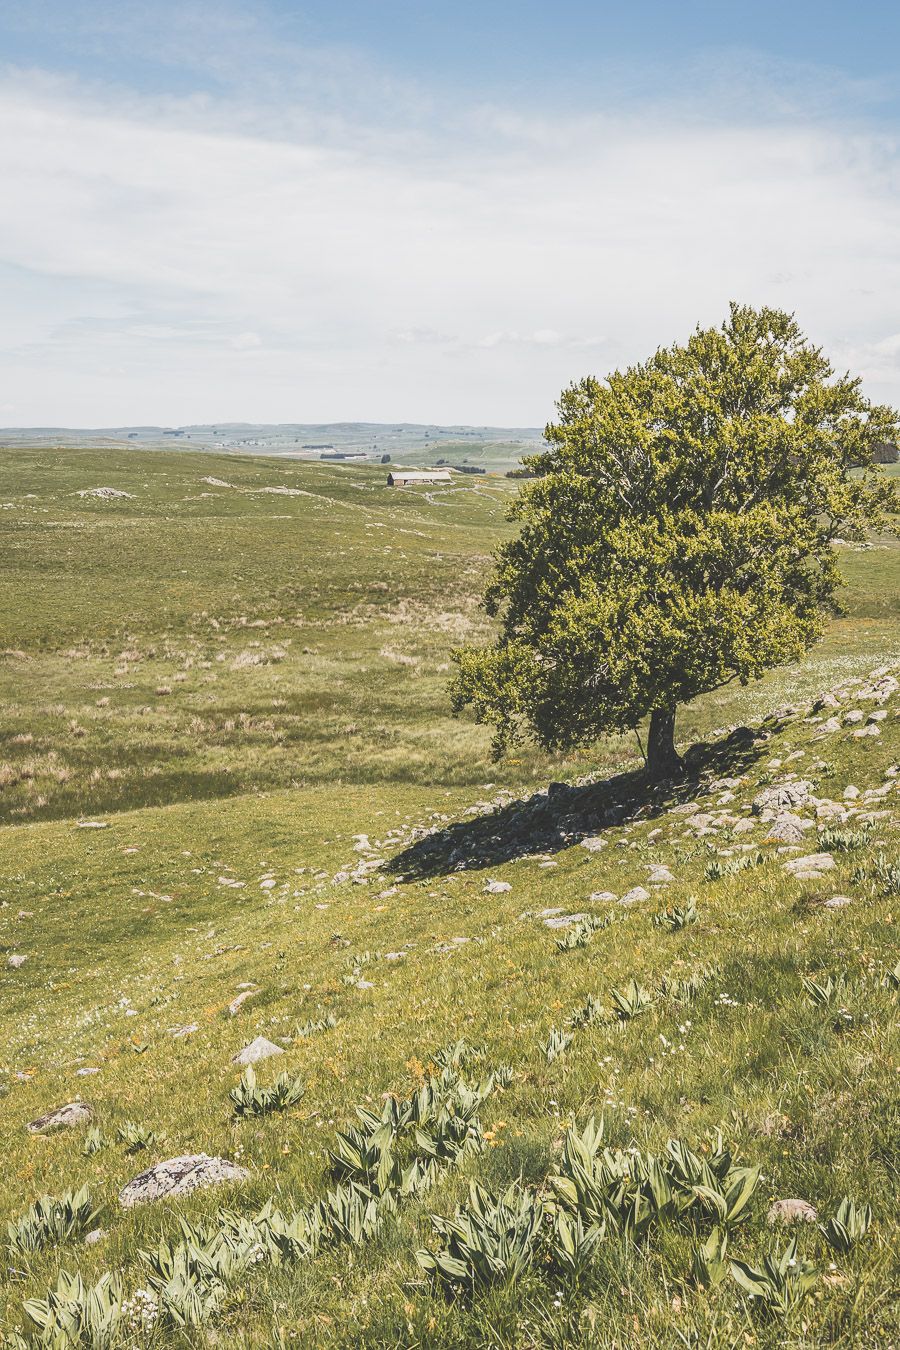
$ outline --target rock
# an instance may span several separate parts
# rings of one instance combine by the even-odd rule
[[[245,990],[239,994],[229,1003],[228,1008],[230,1016],[235,1016],[245,1002],[259,992],[256,988]]]
[[[869,714],[867,721],[869,724],[884,721],[888,715],[886,710],[882,709],[878,709]]]
[[[100,1071],[98,1067],[81,1067],[76,1070],[76,1076],[91,1076],[99,1073]]]
[[[184,1038],[196,1032],[199,1028],[199,1023],[192,1023],[174,1027],[168,1029],[168,1034],[174,1038]]]
[[[276,1045],[263,1036],[259,1036],[247,1045],[232,1058],[232,1063],[244,1066],[252,1064],[268,1057],[284,1053],[281,1047]]]
[[[834,709],[840,706],[840,701],[833,693],[827,692],[815,700],[812,710],[818,712],[827,709]]]
[[[771,1225],[780,1224],[811,1223],[815,1222],[817,1218],[817,1210],[808,1202],[799,1198],[787,1198],[777,1200],[771,1205],[767,1213],[767,1223]]]
[[[643,887],[637,886],[632,889],[622,896],[619,903],[624,906],[628,906],[648,900],[651,898],[650,892]]]
[[[826,853],[818,853],[791,859],[782,865],[784,870],[801,879],[814,879],[823,873],[836,867],[832,854]]]
[[[619,897],[614,893],[605,891],[591,893],[588,897],[589,901],[594,903],[611,902],[616,902]]]
[[[108,1230],[101,1228],[96,1228],[85,1235],[83,1240],[85,1245],[90,1246],[98,1244],[101,1240],[107,1236]]]
[[[844,715],[843,721],[847,725],[852,725],[860,723],[864,721],[866,715],[863,710],[854,708],[847,711]]]
[[[178,1197],[200,1189],[227,1182],[241,1181],[249,1177],[247,1170],[226,1159],[201,1153],[194,1155],[183,1155],[156,1164],[129,1181],[119,1194],[119,1204],[126,1209],[161,1199]]]
[[[778,815],[769,825],[766,838],[785,843],[801,843],[805,831],[814,828],[814,822],[796,815],[790,812],[785,812]]]
[[[798,780],[794,782],[787,782],[766,788],[753,799],[752,808],[754,814],[765,816],[767,812],[776,815],[805,805],[812,794],[813,784],[805,780]]]
[[[483,888],[485,892],[491,894],[497,894],[509,892],[512,888],[510,883],[497,880],[488,880]]]
[[[648,865],[648,885],[664,885],[675,881],[677,879],[666,865],[656,864],[654,865]]]
[[[738,820],[732,830],[735,835],[749,832],[754,830],[756,826],[756,822],[749,818],[743,818]]]
[[[9,968],[18,969],[22,967],[28,959],[26,955],[22,954],[13,954],[8,957],[7,964]]]
[[[881,733],[878,723],[869,723],[864,726],[856,729],[850,734],[855,738],[859,739],[869,737],[878,737]]]
[[[854,800],[860,797],[860,789],[854,785],[848,785],[844,790],[842,795],[845,800]]]
[[[837,732],[841,729],[841,720],[837,717],[833,717],[828,719],[820,724],[817,739],[824,735],[833,734]]]
[[[584,913],[575,913],[577,914],[561,915],[547,918],[543,920],[544,925],[552,929],[563,929],[583,920],[587,917]]]
[[[27,1128],[30,1133],[39,1134],[47,1133],[64,1128],[72,1128],[89,1123],[93,1116],[93,1110],[88,1104],[81,1102],[72,1102],[55,1109],[40,1117],[28,1123]]]
[[[580,846],[592,852],[597,852],[606,846],[606,840],[599,836],[593,836],[582,839],[580,842]]]
[[[839,895],[835,895],[825,900],[823,904],[823,908],[831,910],[835,910],[843,908],[851,904],[852,902],[850,897]]]

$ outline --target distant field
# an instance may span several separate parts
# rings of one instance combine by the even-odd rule
[[[503,516],[515,486],[503,479],[460,478],[448,489],[388,490],[384,469],[191,454],[18,449],[0,452],[0,644],[0,691],[5,711],[0,736],[0,819],[20,821],[322,783],[408,782],[474,786],[497,778],[514,783],[624,762],[636,752],[634,739],[613,738],[599,750],[553,760],[528,749],[499,769],[491,763],[485,731],[449,717],[447,691],[450,649],[488,628],[477,606],[493,546],[509,529]],[[861,668],[874,648],[900,651],[893,623],[900,607],[900,549],[884,540],[871,550],[845,553],[847,618],[838,622],[804,667],[778,672],[755,688],[728,690],[685,714],[682,733],[689,737]],[[132,494],[112,501],[77,495],[100,485]],[[211,487],[208,476],[234,485]]]
[[[655,797],[627,776],[602,791],[546,785],[637,768],[635,738],[620,737],[568,758],[526,750],[492,764],[485,730],[448,715],[449,650],[489,628],[476,604],[515,484],[476,476],[448,489],[387,490],[384,470],[208,453],[17,449],[0,452],[0,1128],[5,1166],[0,1174],[0,1327],[24,1328],[23,1300],[47,1294],[60,1272],[119,1273],[129,1303],[116,1346],[324,1347],[328,1350],[744,1350],[898,1350],[897,1164],[900,1141],[898,943],[900,690],[878,705],[859,678],[900,658],[900,549],[892,539],[841,552],[847,609],[804,663],[702,701],[682,715],[682,744],[803,700],[799,713],[768,723],[745,752],[719,747],[693,782]],[[714,1201],[694,1199],[690,1218],[657,1217],[635,1240],[611,1218],[592,1258],[571,1268],[552,1244],[551,1178],[565,1167],[564,1139],[594,1116],[630,1167],[676,1137],[707,1160],[721,1144],[759,1175],[745,1221],[731,1227],[729,1254],[757,1266],[791,1236],[765,1221],[775,1199],[805,1197],[827,1221],[845,1195],[873,1208],[872,1229],[848,1254],[837,1254],[814,1223],[799,1229],[799,1257],[816,1266],[813,1292],[788,1314],[755,1312],[731,1277],[707,1290],[694,1274],[698,1248],[714,1230]],[[448,1113],[457,1123],[470,1088],[502,1069],[472,1115],[467,1151],[411,1194],[394,1175],[359,1242],[332,1224],[313,1253],[277,1260],[254,1246],[191,1326],[179,1324],[147,1253],[177,1247],[182,1217],[202,1242],[270,1202],[285,1215],[310,1208],[350,1175],[378,1190],[373,1174],[334,1162],[339,1133],[438,1080],[440,1051],[463,1075]],[[441,1290],[414,1256],[441,1246],[433,1219],[466,1205],[472,1179],[496,1199],[510,1183],[547,1210],[518,1280]],[[235,1160],[249,1172],[240,1184],[124,1211],[117,1189],[158,1160],[201,1151]],[[33,1201],[87,1184],[99,1212],[94,1246],[75,1234],[21,1252],[4,1235]],[[241,1119],[228,1098],[241,1076],[231,1057],[259,1035],[284,1052],[257,1067],[266,1088],[282,1069],[303,1079],[304,1095],[289,1110]],[[801,846],[779,843],[750,802],[792,774],[815,790]],[[26,1122],[78,1097],[92,1105],[97,1133],[28,1134]],[[406,1123],[390,1138],[403,1167],[427,1159],[429,1145]],[[835,865],[804,880],[785,873],[785,861],[826,850]],[[845,681],[834,728],[807,700]],[[598,923],[567,948],[573,914]],[[823,1006],[802,983],[838,981]],[[505,805],[501,787],[531,802],[528,813]],[[145,1290],[155,1312],[142,1323],[134,1291]],[[613,997],[649,1002],[620,1018]],[[132,495],[105,499],[77,494],[99,486]],[[695,921],[665,921],[695,902]]]

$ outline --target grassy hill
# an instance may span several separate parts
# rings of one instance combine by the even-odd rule
[[[62,1268],[92,1285],[112,1272],[128,1304],[114,1331],[123,1345],[623,1347],[898,1346],[897,1257],[897,913],[900,891],[896,806],[900,695],[880,669],[900,659],[900,551],[888,540],[844,553],[847,611],[805,664],[687,710],[683,743],[699,741],[690,782],[666,797],[641,788],[633,739],[610,740],[590,754],[554,759],[530,751],[493,766],[483,730],[447,716],[448,651],[484,623],[475,605],[512,486],[476,478],[447,490],[387,490],[381,470],[205,454],[18,450],[0,455],[2,749],[0,753],[0,1131],[5,1142],[0,1217],[16,1223],[38,1197],[89,1186],[91,1203],[59,1241],[38,1219],[15,1227],[4,1253],[3,1320],[11,1338],[24,1328],[23,1301],[46,1296]],[[118,1190],[157,1161],[202,1152],[247,1169],[242,1180],[123,1210]],[[796,1261],[765,1307],[727,1272],[708,1288],[695,1272],[700,1247],[727,1229],[726,1257],[756,1267],[797,1237]],[[300,1078],[304,1094],[284,1110],[239,1115],[237,1052],[261,1035],[283,1052],[257,1065],[258,1087]],[[831,1221],[845,1195],[874,1213],[869,1230],[844,1253]],[[474,1180],[477,1239],[473,1266],[431,1216],[469,1215]],[[77,1099],[90,1104],[91,1121],[51,1133],[29,1133],[27,1122]],[[790,1228],[766,1221],[772,1203],[794,1197],[815,1206],[819,1220]],[[441,1280],[417,1252],[451,1253]],[[795,1275],[807,1261],[816,1268],[801,1299]],[[605,1121],[601,1146],[584,1135],[591,1118]],[[257,1217],[269,1201],[287,1222]],[[357,1109],[387,1117],[380,1133]],[[788,786],[771,810],[761,793]],[[510,1184],[509,1213],[491,1210]],[[518,1279],[499,1278],[519,1252]],[[79,496],[101,486],[130,496]]]

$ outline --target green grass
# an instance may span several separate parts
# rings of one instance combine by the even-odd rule
[[[148,1284],[140,1251],[225,1205],[249,1215],[271,1197],[285,1211],[317,1201],[331,1184],[326,1153],[359,1105],[380,1112],[385,1093],[410,1094],[440,1048],[462,1037],[484,1050],[475,1074],[506,1063],[513,1079],[479,1109],[486,1145],[389,1218],[381,1234],[360,1248],[342,1244],[294,1267],[260,1266],[232,1284],[209,1329],[141,1332],[131,1344],[459,1347],[888,1346],[900,1345],[897,1299],[898,995],[880,981],[898,959],[897,905],[877,858],[900,859],[893,795],[853,809],[885,810],[862,843],[834,850],[835,868],[819,882],[793,881],[764,828],[696,837],[674,798],[637,800],[618,825],[601,825],[602,792],[558,792],[528,818],[472,813],[505,786],[524,799],[549,781],[635,768],[635,742],[621,738],[564,760],[529,752],[493,766],[483,730],[447,716],[448,650],[484,624],[474,603],[511,487],[474,479],[450,495],[387,491],[380,471],[206,455],[16,451],[0,459],[3,746],[0,752],[0,1134],[4,1141],[0,1219],[17,1220],[36,1199],[88,1185],[106,1236],[89,1248],[72,1241],[11,1260],[0,1303],[9,1330],[21,1325],[22,1300],[44,1294],[62,1267],[92,1281],[118,1270],[127,1293]],[[699,1147],[714,1127],[763,1175],[748,1218],[733,1234],[731,1254],[753,1263],[786,1240],[764,1222],[772,1198],[803,1196],[827,1218],[845,1194],[873,1207],[873,1228],[848,1257],[832,1254],[813,1224],[799,1234],[801,1252],[822,1271],[814,1292],[787,1321],[754,1316],[732,1279],[706,1293],[691,1280],[693,1253],[707,1231],[664,1222],[637,1246],[610,1233],[587,1272],[569,1281],[537,1259],[517,1283],[451,1298],[430,1287],[413,1253],[434,1243],[429,1215],[451,1215],[473,1178],[494,1193],[516,1178],[539,1189],[557,1164],[565,1128],[603,1114],[609,1143],[659,1151],[673,1135]],[[843,551],[848,607],[804,665],[699,703],[681,717],[685,743],[817,693],[897,657],[900,551],[882,540],[866,551]],[[736,765],[744,780],[724,807],[739,819],[760,786],[796,771],[825,799],[878,786],[900,757],[899,695],[875,739],[855,739],[847,729],[819,742],[805,706]],[[154,1160],[198,1150],[238,1159],[251,1173],[242,1186],[124,1212],[116,1190]],[[690,1004],[663,999],[624,1025],[600,1018],[577,1030],[569,1050],[548,1063],[541,1047],[592,994],[605,1008],[632,977],[648,989],[711,968],[716,974]],[[284,1070],[307,1084],[296,1108],[241,1121],[228,1099],[241,1074],[230,1058],[258,1034],[283,1044],[286,1053],[257,1067],[263,1086]],[[83,1155],[84,1130],[29,1136],[25,1122],[79,1095],[91,1103],[106,1147]],[[538,912],[621,914],[581,947],[562,952]],[[802,979],[846,972],[847,1030],[809,1001]],[[628,910],[588,897],[641,885],[660,862],[676,879]],[[759,866],[707,881],[716,852],[750,842],[765,854]],[[115,1136],[127,1121],[149,1128],[158,1141],[132,1156]],[[653,919],[696,896],[697,921],[673,933]],[[135,496],[106,503],[71,494],[103,484]],[[385,872],[341,881],[367,855],[386,859]],[[722,793],[699,780],[689,793],[707,813]],[[227,1006],[246,984],[258,990],[232,1018]],[[298,1039],[295,1028],[333,1016],[336,1024]],[[413,829],[451,830],[424,849]],[[830,912],[815,901],[838,893],[852,905]],[[607,839],[596,853],[577,844],[584,831]],[[238,485],[226,490],[200,484],[208,474]],[[509,881],[510,891],[486,893],[487,879]],[[303,496],[260,492],[284,484]]]

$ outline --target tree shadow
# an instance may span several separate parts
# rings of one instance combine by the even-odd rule
[[[487,868],[535,853],[553,853],[601,833],[605,829],[634,821],[654,819],[672,808],[692,801],[698,789],[721,777],[739,777],[753,765],[761,753],[760,743],[768,739],[773,729],[769,721],[756,728],[739,727],[717,742],[694,744],[684,757],[684,774],[681,779],[661,782],[649,780],[643,770],[625,773],[601,781],[582,784],[552,783],[528,799],[511,801],[490,812],[438,829],[410,844],[386,864],[386,869],[404,880],[432,878],[452,872]]]

